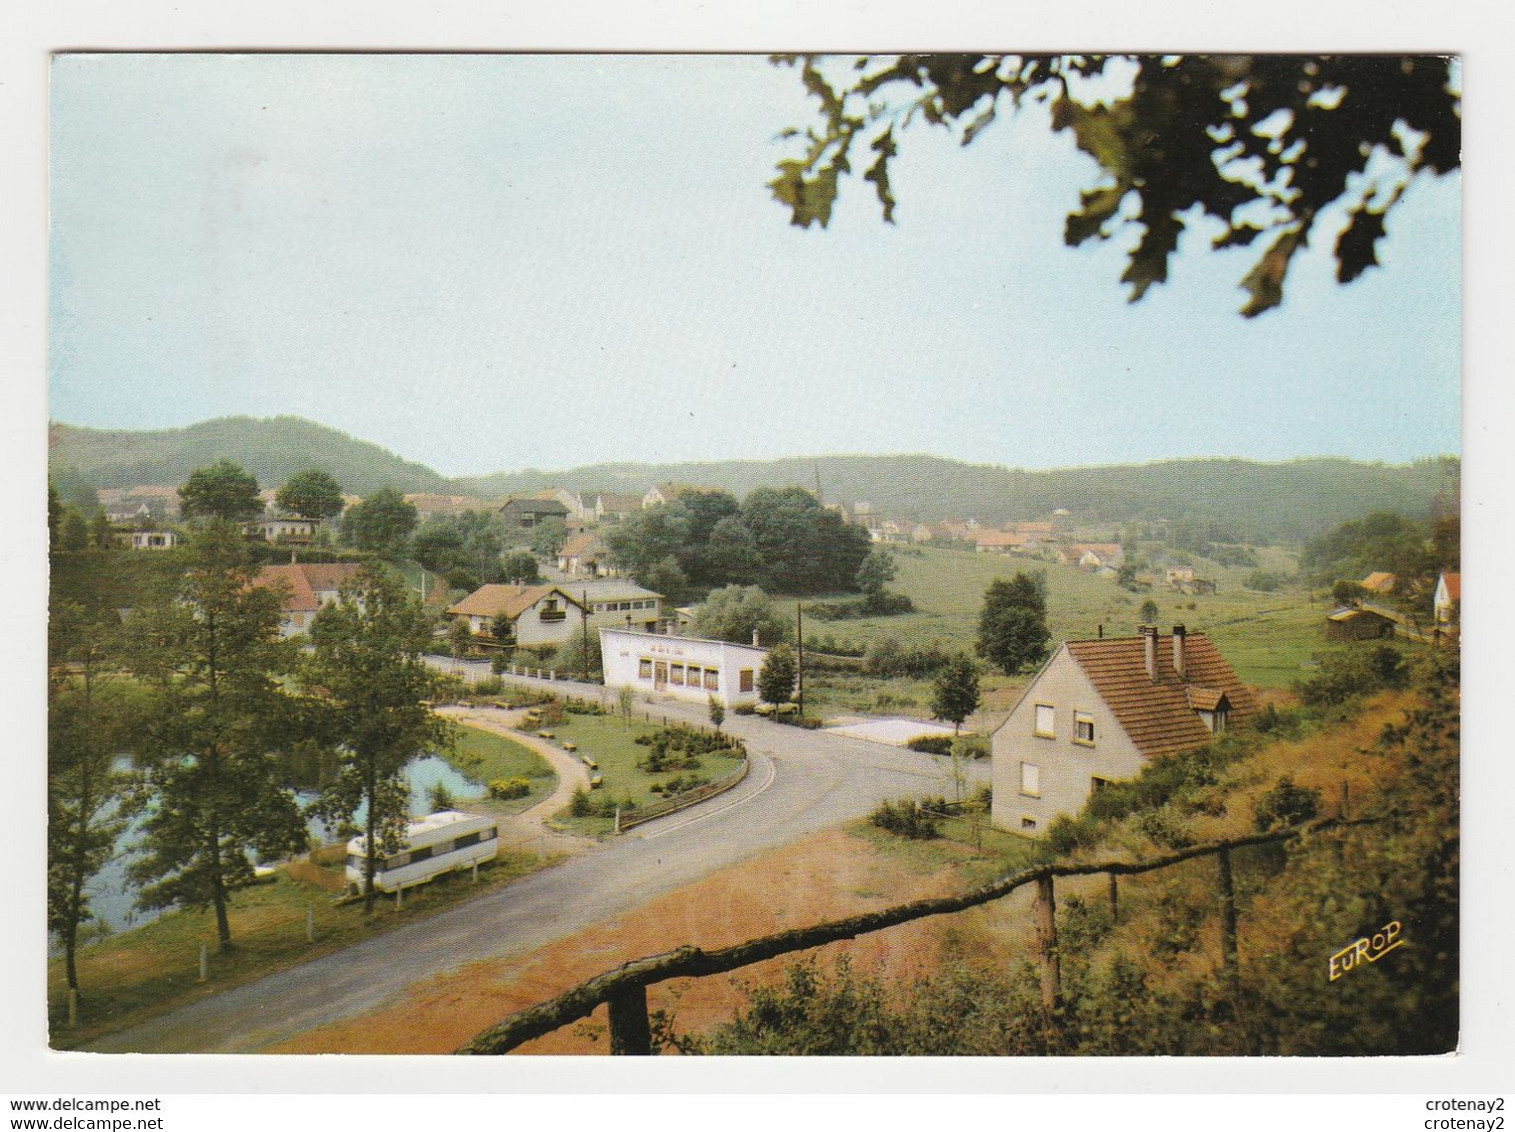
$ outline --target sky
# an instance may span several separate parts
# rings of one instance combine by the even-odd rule
[[[869,184],[847,181],[829,229],[796,229],[765,188],[777,160],[794,152],[777,134],[814,117],[795,72],[756,56],[59,55],[51,79],[49,417],[91,428],[164,429],[228,414],[307,416],[452,475],[594,464],[909,451],[1028,469],[1218,455],[1274,460],[1325,454],[1396,463],[1460,450],[1460,178],[1420,176],[1390,218],[1379,268],[1346,288],[1334,283],[1326,238],[1293,265],[1283,309],[1246,321],[1237,287],[1258,249],[1211,253],[1203,224],[1187,233],[1166,284],[1127,304],[1120,241],[1064,247],[1063,219],[1097,170],[1034,111],[1004,116],[971,145],[919,123],[906,133],[893,171],[898,223],[883,224]]]

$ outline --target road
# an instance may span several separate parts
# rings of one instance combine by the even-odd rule
[[[933,756],[736,715],[725,728],[748,742],[752,771],[737,788],[692,808],[646,824],[591,851],[464,904],[341,951],[177,1009],[87,1045],[94,1052],[254,1053],[315,1027],[372,1010],[420,981],[472,961],[525,954],[722,868],[821,829],[866,814],[884,798],[950,792],[950,772]],[[695,718],[694,709],[668,703],[669,718]],[[970,780],[988,774],[986,765],[970,768]],[[596,686],[578,686],[578,694],[604,692]],[[665,704],[659,701],[652,714],[665,714]]]

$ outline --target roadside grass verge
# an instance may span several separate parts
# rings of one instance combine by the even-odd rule
[[[526,810],[551,794],[557,785],[557,776],[548,762],[537,753],[511,738],[465,725],[458,725],[453,747],[438,753],[462,774],[487,786],[491,780],[524,777],[530,784],[530,792],[523,797],[507,800],[493,799],[487,796],[469,802],[470,806],[487,808],[491,813],[510,814]]]
[[[700,767],[693,769],[675,769],[653,774],[637,766],[638,761],[647,758],[649,747],[634,742],[638,736],[653,735],[661,729],[658,725],[611,716],[590,716],[570,714],[564,724],[550,727],[556,744],[572,743],[579,757],[593,759],[603,784],[592,792],[596,802],[607,799],[625,809],[644,806],[662,799],[663,794],[650,789],[654,784],[661,785],[674,778],[689,779],[693,774],[710,781],[719,778],[738,766],[741,760],[709,753],[699,756]],[[611,832],[614,818],[595,815],[574,816],[566,810],[555,819],[557,824],[579,833],[595,835]]]
[[[849,834],[870,844],[873,848],[915,872],[928,874],[949,866],[957,869],[966,888],[980,885],[1034,863],[1037,855],[1036,842],[991,826],[987,814],[980,814],[977,823],[966,814],[942,819],[939,838],[923,840],[905,838],[879,828],[866,819],[855,821],[845,827]]]
[[[295,880],[281,870],[273,880],[235,891],[229,911],[233,948],[218,955],[213,911],[174,910],[147,924],[83,948],[78,956],[80,990],[79,1025],[68,1028],[66,977],[62,957],[49,960],[47,975],[50,1040],[54,1049],[70,1049],[188,1003],[280,971],[425,918],[499,888],[558,860],[554,857],[540,860],[534,855],[509,854],[482,868],[476,885],[467,874],[449,875],[406,891],[402,910],[396,910],[393,896],[380,896],[373,915],[365,918],[361,902],[337,905],[330,894],[313,884]],[[208,981],[197,980],[201,944],[208,948]],[[314,943],[306,939],[307,912],[313,919]]]

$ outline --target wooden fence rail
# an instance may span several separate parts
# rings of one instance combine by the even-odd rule
[[[1117,877],[1161,870],[1195,858],[1220,855],[1224,967],[1234,975],[1236,959],[1235,899],[1231,883],[1230,855],[1233,850],[1294,839],[1335,828],[1373,823],[1373,818],[1326,817],[1281,830],[1234,839],[1202,843],[1146,860],[1046,864],[1024,869],[973,890],[953,896],[922,899],[886,909],[777,933],[709,952],[690,945],[666,953],[634,960],[594,977],[556,997],[512,1015],[479,1034],[455,1052],[469,1055],[500,1054],[590,1015],[602,1002],[610,1004],[611,1054],[651,1054],[645,987],[670,979],[721,974],[776,957],[850,939],[924,917],[953,913],[997,900],[1031,883],[1038,886],[1036,917],[1039,968],[1044,1011],[1051,1017],[1058,1005],[1059,981],[1053,878],[1108,874],[1113,908]]]

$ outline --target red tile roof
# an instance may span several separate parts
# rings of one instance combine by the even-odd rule
[[[1069,641],[1066,646],[1140,753],[1149,758],[1202,746],[1213,737],[1195,711],[1212,709],[1222,695],[1229,703],[1231,721],[1242,722],[1256,710],[1253,695],[1206,636],[1195,633],[1184,638],[1185,678],[1181,681],[1173,667],[1172,636],[1160,635],[1157,641],[1157,683],[1146,672],[1143,637]]]
[[[1443,577],[1449,599],[1455,601],[1460,601],[1460,572],[1444,572]]]
[[[286,592],[282,607],[285,612],[314,612],[320,608],[321,602],[316,595],[320,592],[334,592],[352,581],[363,568],[361,564],[347,563],[300,564],[268,565],[261,568],[254,579],[254,585],[272,588],[282,586]]]

